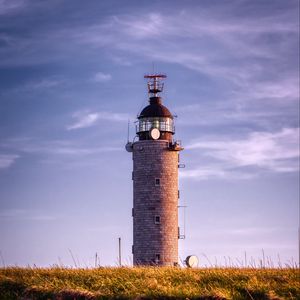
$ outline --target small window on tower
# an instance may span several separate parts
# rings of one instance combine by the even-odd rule
[[[158,186],[160,185],[160,180],[161,179],[157,178],[155,180],[155,185]]]
[[[160,216],[156,215],[155,218],[155,224],[160,224]]]
[[[155,254],[155,261],[157,264],[160,260],[160,254]]]

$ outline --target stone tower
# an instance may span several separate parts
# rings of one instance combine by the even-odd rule
[[[167,77],[164,75],[153,74],[145,76],[148,80],[149,105],[144,108],[138,117],[136,128],[136,132],[138,140],[132,143],[126,144],[126,150],[133,153],[133,170],[132,174],[133,184],[133,207],[132,211],[133,223],[133,246],[132,248],[134,265],[148,265],[173,266],[178,264],[178,240],[179,236],[178,219],[178,200],[179,196],[178,185],[178,175],[179,151],[183,150],[179,143],[173,140],[173,135],[175,131],[173,116],[167,108],[162,105],[162,99],[157,95],[163,91],[162,79]]]

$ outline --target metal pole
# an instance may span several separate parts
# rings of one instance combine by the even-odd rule
[[[121,259],[121,237],[119,237],[119,266],[121,267],[122,264]]]
[[[128,126],[127,139],[127,144],[129,141],[129,133],[130,127],[129,129],[130,125],[130,121],[128,118]]]
[[[300,227],[299,225],[298,232],[298,241],[299,245],[298,246],[298,267],[300,270]]]
[[[186,206],[184,206],[184,237],[185,239],[186,231]]]

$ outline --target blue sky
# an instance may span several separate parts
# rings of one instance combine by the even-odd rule
[[[168,74],[163,99],[165,105],[176,115],[176,139],[181,140],[185,149],[181,154],[181,162],[187,166],[180,170],[180,205],[186,205],[186,239],[179,241],[180,257],[183,261],[188,254],[195,254],[199,257],[201,266],[213,264],[224,265],[231,263],[241,265],[246,255],[248,264],[258,264],[264,253],[266,260],[290,264],[298,259],[299,189],[299,0],[228,1],[195,1],[96,1],[62,0],[44,1],[22,0],[0,0],[0,265],[30,265],[47,266],[55,264],[74,265],[71,252],[80,267],[93,266],[96,251],[102,265],[116,265],[118,252],[118,237],[122,237],[122,253],[124,263],[131,264],[132,226],[131,211],[132,205],[131,156],[123,149],[127,139],[127,121],[131,121],[130,139],[134,137],[134,122],[137,115],[147,103],[147,90],[143,75],[152,71],[153,65],[156,71]],[[182,212],[179,221],[183,224]]]

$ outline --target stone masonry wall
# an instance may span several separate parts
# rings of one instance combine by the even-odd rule
[[[151,265],[155,264],[168,266],[172,266],[178,263],[178,152],[169,150],[167,141],[161,140],[144,140],[133,143],[133,189],[134,193],[133,214],[133,255],[134,265]],[[155,216],[160,217],[160,223],[155,222]],[[159,179],[159,185],[157,185],[156,179]],[[161,259],[157,260],[158,254]]]

